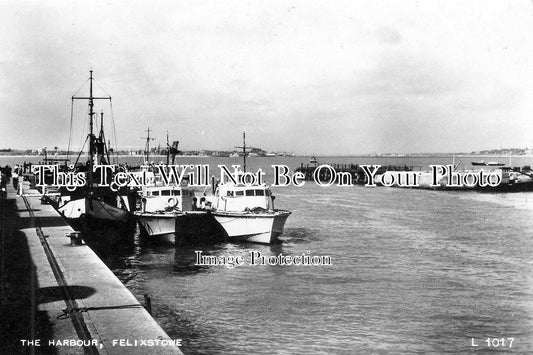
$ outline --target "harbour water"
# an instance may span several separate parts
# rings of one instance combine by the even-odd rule
[[[300,353],[327,354],[380,353],[476,353],[495,349],[519,353],[532,353],[533,346],[533,193],[495,194],[386,188],[318,186],[311,181],[300,187],[291,186],[273,188],[277,207],[293,211],[285,227],[282,244],[269,246],[225,243],[212,246],[178,247],[150,242],[135,236],[134,244],[100,252],[102,258],[128,288],[141,300],[148,293],[151,298],[154,317],[171,337],[183,339],[182,351],[186,354],[287,354]],[[250,251],[266,255],[318,255],[331,257],[332,265],[248,265]],[[451,158],[323,158],[324,162],[421,165],[451,163]],[[244,256],[245,264],[234,268],[223,266],[195,266],[195,251],[217,256]],[[260,167],[267,173],[266,180],[271,183],[271,164],[286,164],[293,169],[307,158],[256,158],[249,161],[249,170],[253,171]],[[241,164],[237,158],[187,158],[185,163],[210,164],[212,171],[217,171],[217,164]],[[513,159],[513,165],[531,165],[532,158]]]

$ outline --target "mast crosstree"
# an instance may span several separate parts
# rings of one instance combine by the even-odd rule
[[[97,97],[93,96],[93,71],[90,69],[89,88],[89,97],[72,96],[72,105],[75,100],[89,100],[89,133],[87,138],[89,141],[89,163],[87,175],[88,175],[88,182],[89,186],[93,186],[93,167],[98,164],[105,163],[105,156],[107,153],[105,142],[105,138],[103,135],[103,112],[101,115],[101,124],[100,135],[98,139],[94,133],[94,119],[95,114],[94,109],[94,100],[109,100],[111,103],[111,96],[107,96]]]

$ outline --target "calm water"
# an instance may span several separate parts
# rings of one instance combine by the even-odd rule
[[[515,353],[533,353],[533,193],[495,194],[355,187],[319,187],[308,181],[304,187],[275,187],[276,207],[292,210],[280,245],[224,244],[207,247],[179,248],[136,239],[134,245],[116,251],[105,260],[115,273],[141,301],[145,293],[150,294],[155,318],[172,338],[182,338],[184,354],[270,354],[315,353],[319,354],[386,353],[469,353],[489,351],[485,338],[505,338],[505,346],[497,349]],[[194,250],[201,250],[210,255],[247,255],[252,250],[267,255],[299,255],[308,251],[314,255],[329,255],[333,266],[242,266],[230,269],[223,266],[199,267],[194,265]],[[390,162],[374,158],[330,158],[323,161],[342,163],[407,164],[426,166],[432,163],[451,163],[451,159],[397,159]],[[260,167],[270,175],[270,164],[287,162],[294,169],[304,158],[256,159],[250,161],[251,171]],[[188,158],[195,164],[211,164],[213,172],[217,164],[241,163],[236,159]],[[513,159],[515,164],[531,164],[531,161]],[[511,349],[508,338],[514,338]],[[472,346],[472,337],[479,347]]]

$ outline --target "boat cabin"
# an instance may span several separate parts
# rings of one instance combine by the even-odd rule
[[[238,186],[231,184],[222,184],[216,188],[214,201],[212,207],[213,208],[219,211],[230,211],[234,212],[251,211],[259,209],[268,210],[272,210],[273,208],[271,190],[266,185],[242,186]]]
[[[196,202],[194,190],[179,186],[150,186],[143,189],[141,197],[141,208],[143,212],[152,212],[173,209],[177,209],[181,211],[189,211],[193,210]]]

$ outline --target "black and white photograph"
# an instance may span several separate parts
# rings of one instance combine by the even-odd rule
[[[533,354],[533,36],[533,0],[332,0],[160,0],[74,1],[0,0],[0,354],[441,354]]]

